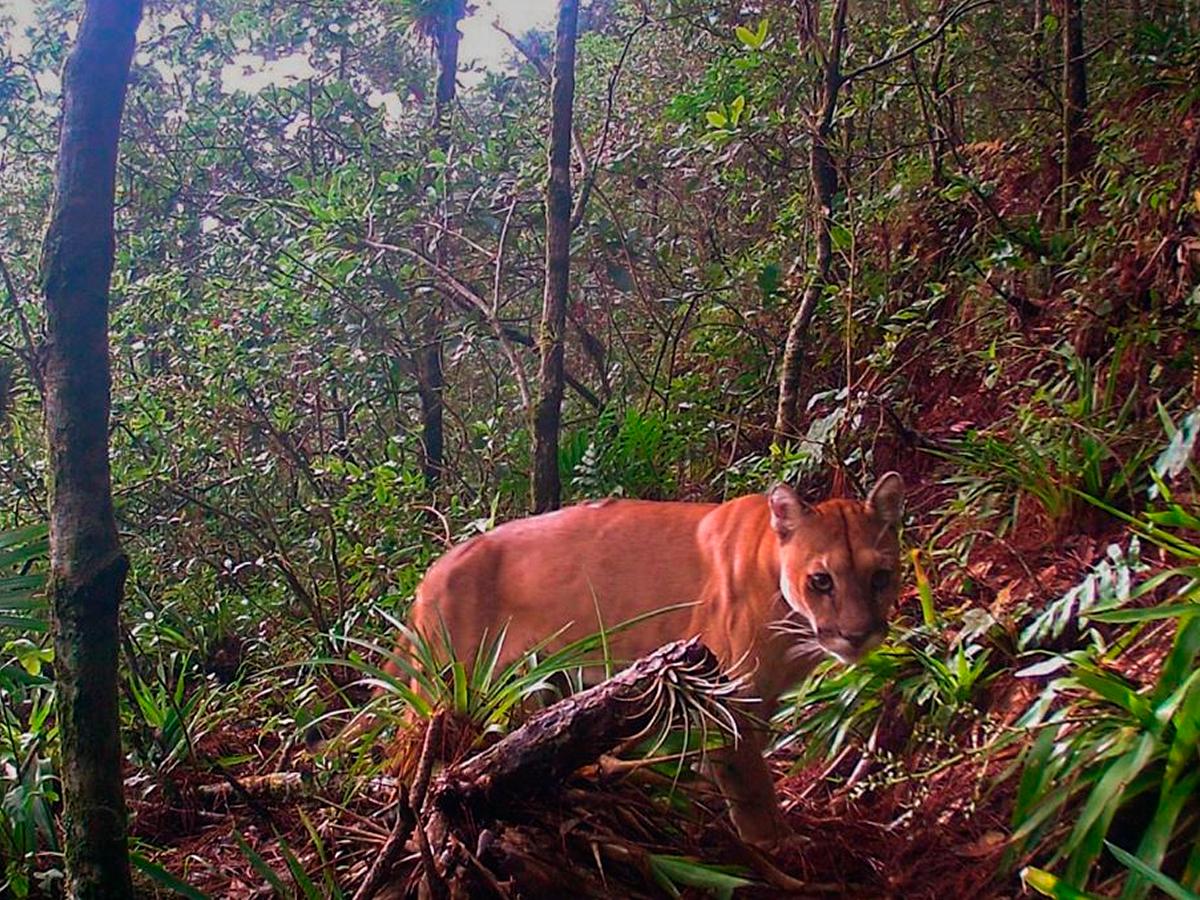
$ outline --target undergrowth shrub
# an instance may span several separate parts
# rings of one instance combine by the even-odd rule
[[[28,897],[37,890],[49,890],[63,876],[56,866],[47,864],[45,853],[57,854],[61,850],[54,818],[59,799],[54,762],[58,733],[53,719],[52,649],[48,642],[46,614],[44,558],[48,548],[45,525],[37,525],[0,533],[0,630],[17,636],[7,640],[0,655],[0,796],[0,864],[4,865],[0,892],[18,898]]]
[[[651,499],[670,497],[675,493],[677,467],[683,460],[687,447],[686,442],[671,420],[654,411],[629,408],[622,414],[611,407],[603,411],[593,428],[575,431],[560,448],[560,466],[564,481],[570,484],[573,494],[580,499],[624,496]]]
[[[1131,516],[1092,497],[1092,501],[1125,522],[1140,540],[1150,542],[1175,560],[1175,565],[1133,584],[1146,573],[1137,564],[1136,543],[1129,554],[1113,553],[1087,576],[1082,585],[1037,619],[1025,633],[1030,645],[1050,634],[1067,610],[1079,621],[1073,650],[1038,653],[1038,660],[1019,673],[1027,677],[1054,676],[1018,724],[1037,736],[1023,755],[1021,777],[1014,806],[1011,860],[1028,859],[1048,847],[1048,865],[1062,874],[1031,870],[1032,883],[1057,897],[1095,887],[1108,892],[1124,877],[1120,896],[1126,900],[1145,897],[1154,886],[1175,896],[1193,896],[1200,887],[1200,813],[1194,802],[1200,791],[1200,551],[1193,537],[1200,532],[1200,513],[1195,504],[1196,472],[1192,468],[1186,490],[1176,500],[1165,479],[1188,468],[1195,431],[1179,429],[1151,471],[1156,501],[1146,510]],[[1168,645],[1161,667],[1150,677],[1136,678],[1124,663],[1139,645],[1155,639]]]
[[[1119,344],[1106,370],[1075,355],[1068,345],[1060,349],[1061,372],[1034,389],[1031,398],[1010,417],[985,430],[972,430],[944,455],[962,472],[948,480],[959,487],[964,504],[1007,504],[1011,509],[1000,518],[999,534],[1008,533],[1018,527],[1021,499],[1028,498],[1038,506],[1058,536],[1074,531],[1096,517],[1099,508],[1084,501],[1086,496],[1122,509],[1131,508],[1135,494],[1149,482],[1146,468],[1158,449],[1160,436],[1152,424],[1138,418],[1136,391],[1123,392],[1118,375],[1124,344]]]

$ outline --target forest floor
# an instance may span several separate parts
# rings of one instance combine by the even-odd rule
[[[1020,742],[997,747],[994,735],[1012,725],[1042,688],[1038,679],[1020,678],[1007,669],[986,687],[976,719],[913,756],[900,750],[915,723],[886,719],[869,766],[857,752],[823,763],[798,767],[796,746],[775,754],[771,760],[784,809],[796,837],[775,855],[763,857],[738,842],[715,798],[694,786],[682,829],[661,827],[663,812],[635,776],[615,781],[581,773],[550,801],[513,813],[533,836],[525,884],[542,882],[551,896],[556,880],[583,878],[603,892],[607,877],[614,877],[613,896],[635,896],[634,883],[651,881],[645,871],[615,877],[612,848],[620,846],[731,865],[761,886],[744,888],[742,896],[779,896],[785,882],[770,883],[773,869],[810,884],[812,896],[936,898],[1017,896],[1023,892],[1013,866],[1004,866]],[[156,860],[211,897],[246,898],[271,894],[270,868],[276,892],[335,897],[333,867],[342,886],[360,883],[388,834],[395,806],[391,781],[377,779],[376,790],[349,791],[351,781],[310,757],[296,737],[261,731],[250,717],[203,736],[196,748],[196,760],[233,760],[220,766],[194,764],[172,772],[171,782],[133,802],[137,838],[166,849]],[[1021,603],[1051,600],[1067,591],[1123,532],[1117,524],[1092,521],[1074,533],[1058,533],[1031,508],[1008,539],[991,534],[975,542],[961,572],[944,575],[936,586],[939,605],[985,607],[997,621],[1008,621]],[[926,548],[947,498],[940,458],[896,440],[882,450],[911,486],[909,543]],[[923,411],[910,427],[931,444],[994,411],[995,391],[981,384],[933,382],[915,406]],[[1149,629],[1121,660],[1122,673],[1136,684],[1151,684],[1170,640],[1170,627]],[[901,610],[918,605],[917,587],[909,584],[902,595]],[[938,529],[939,541],[959,538],[964,527]],[[397,866],[399,891],[416,858]],[[415,747],[412,736],[398,740],[404,753]]]
[[[1009,664],[973,700],[977,714],[958,722],[941,740],[908,741],[921,723],[907,720],[903,711],[885,711],[865,751],[862,740],[830,762],[798,764],[801,748],[791,745],[771,758],[786,815],[797,837],[777,853],[764,858],[738,842],[713,795],[690,783],[677,806],[665,807],[646,772],[616,779],[580,772],[551,797],[510,813],[523,842],[522,895],[660,896],[648,853],[730,866],[753,882],[740,896],[780,896],[791,878],[807,884],[796,895],[885,898],[1009,898],[1025,893],[1017,874],[1024,859],[1007,859],[1021,740],[1001,741],[1044,688],[1047,679],[1021,676]],[[983,279],[954,300],[958,310],[942,316],[935,332],[942,358],[988,359],[977,365],[929,365],[927,337],[901,345],[891,371],[927,367],[928,377],[912,378],[911,421],[880,411],[873,450],[876,470],[899,470],[909,486],[907,545],[928,556],[944,550],[952,562],[930,573],[938,607],[960,624],[964,609],[984,610],[1015,638],[1022,616],[1062,596],[1128,535],[1122,525],[1081,505],[1054,522],[1027,495],[1016,503],[1012,529],[1002,535],[989,519],[954,512],[956,463],[939,449],[1028,405],[1038,388],[1038,368],[1059,353],[1066,335],[1083,357],[1094,335],[1086,315],[1065,298],[1065,283],[1052,283],[1039,301],[1041,313],[1023,322],[1010,310],[1009,328],[1020,337],[997,348],[964,298],[989,295]],[[250,709],[243,720],[222,725],[199,740],[192,762],[173,771],[167,784],[145,784],[144,799],[133,800],[135,837],[162,848],[155,860],[211,897],[246,898],[278,893],[314,897],[352,895],[387,839],[396,810],[393,783],[377,777],[372,790],[305,750],[298,736],[260,730]],[[1004,215],[1028,214],[1051,185],[1045,159],[1014,165],[1000,147],[975,148],[981,177],[996,181],[996,202]],[[1145,628],[1112,666],[1135,687],[1153,684],[1173,635],[1172,622]],[[1155,349],[1133,349],[1117,362],[1117,393],[1138,393],[1138,418],[1152,421],[1158,397],[1141,389]],[[951,242],[920,224],[927,216],[915,209],[906,240],[932,260]],[[417,870],[415,850],[398,863],[392,883],[379,897],[403,894]],[[902,592],[901,614],[918,620],[918,586],[913,582]],[[1155,257],[1114,264],[1153,282]],[[400,750],[377,748],[378,755],[414,753],[420,736],[400,736]],[[1141,558],[1150,573],[1169,564],[1151,548]],[[683,894],[699,890],[676,882]]]

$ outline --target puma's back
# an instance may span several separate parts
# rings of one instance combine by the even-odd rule
[[[867,501],[836,500],[808,507],[786,486],[719,504],[607,499],[504,524],[451,550],[431,568],[421,585],[413,611],[413,625],[428,638],[449,634],[453,656],[470,664],[482,641],[507,629],[501,660],[507,661],[556,634],[559,645],[670,606],[689,606],[648,618],[614,636],[610,648],[616,661],[629,661],[673,640],[699,635],[727,664],[752,655],[756,665],[767,666],[775,680],[794,677],[795,638],[780,641],[773,626],[786,618],[811,633],[810,647],[851,661],[880,639],[897,586],[898,549],[896,531],[902,488],[898,475],[885,476]]]
[[[697,539],[699,523],[716,505],[625,500],[587,503],[536,517],[509,522],[454,548],[431,567],[419,589],[412,615],[414,627],[427,636],[439,635],[442,621],[453,642],[453,655],[465,661],[472,661],[481,641],[507,627],[502,662],[513,658],[564,628],[559,645],[619,624],[649,610],[699,601],[708,572]],[[653,617],[613,637],[612,653],[616,659],[632,659],[682,635],[693,616],[691,608]]]

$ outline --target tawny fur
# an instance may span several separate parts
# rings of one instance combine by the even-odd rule
[[[897,530],[904,485],[895,473],[883,477],[867,501],[833,500],[807,508],[789,487],[777,486],[767,495],[746,496],[721,504],[616,500],[594,502],[501,525],[452,549],[431,568],[419,587],[411,625],[428,639],[439,643],[444,629],[451,639],[453,655],[470,666],[482,642],[507,629],[500,660],[503,665],[562,629],[551,648],[665,607],[688,603],[692,606],[656,615],[610,637],[611,653],[616,662],[631,661],[668,642],[698,635],[726,665],[745,673],[758,715],[770,714],[781,692],[801,680],[826,651],[851,661],[882,639],[896,594],[899,557]],[[774,839],[780,829],[780,818],[759,752],[761,736],[738,749],[718,774],[744,836],[757,840]],[[832,591],[813,590],[813,573],[828,575]],[[789,599],[782,596],[781,583],[789,586]]]

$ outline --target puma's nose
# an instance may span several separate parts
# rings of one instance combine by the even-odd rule
[[[868,629],[860,631],[841,631],[841,637],[850,644],[855,647],[861,647],[873,638],[876,633],[874,629]]]

